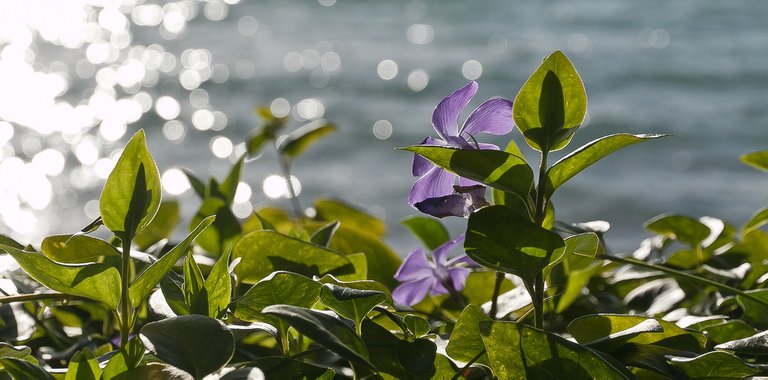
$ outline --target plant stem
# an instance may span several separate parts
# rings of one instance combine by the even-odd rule
[[[130,258],[132,235],[127,233],[121,236],[122,244],[121,282],[121,297],[119,306],[120,310],[119,314],[120,318],[120,344],[121,348],[125,347],[128,341],[130,331],[132,308],[130,302],[129,292],[130,274]]]
[[[548,200],[545,193],[545,183],[548,154],[548,149],[542,149],[536,190],[535,209],[534,221],[537,225],[542,226],[545,218]],[[538,273],[535,278],[531,293],[532,303],[534,310],[534,325],[536,328],[543,329],[544,309],[544,282],[543,273]]]
[[[497,316],[498,304],[498,298],[500,294],[501,287],[505,276],[503,272],[497,272],[496,274],[491,306],[489,313],[489,317],[495,320]]]
[[[478,360],[486,353],[486,349],[483,349],[474,357],[467,363],[466,363],[464,367],[457,371],[451,380],[456,380],[466,372],[470,367],[473,364]]]
[[[0,297],[0,305],[17,302],[25,302],[50,299],[51,300],[57,300],[68,301],[74,299],[79,299],[79,297],[61,293],[55,292],[57,293],[42,293],[26,294],[12,295]]]
[[[648,263],[632,258],[625,258],[604,254],[600,254],[595,257],[602,259],[629,264],[650,269],[656,270],[682,278],[684,278],[702,284],[713,286],[719,289],[731,292],[767,307],[768,307],[768,301],[741,290],[706,278],[658,265]]]
[[[283,153],[276,147],[276,150],[280,164],[284,180],[285,180],[286,186],[289,192],[290,200],[296,216],[302,216],[304,215],[301,207],[291,179],[290,168],[289,162]]]

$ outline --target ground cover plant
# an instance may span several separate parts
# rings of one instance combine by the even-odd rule
[[[484,101],[460,124],[460,115],[479,88],[473,81],[440,100],[431,119],[436,134],[392,154],[413,154],[412,176],[418,177],[406,201],[425,214],[402,221],[424,244],[401,260],[381,239],[387,231],[383,221],[337,199],[316,199],[307,214],[291,188],[291,208],[266,207],[242,222],[230,211],[246,157],[241,158],[222,181],[186,172],[201,205],[191,221],[180,221],[178,203],[161,199],[160,176],[141,130],[129,141],[101,193],[99,218],[73,234],[49,236],[37,245],[21,244],[8,237],[0,237],[2,263],[18,263],[18,269],[4,271],[0,301],[0,378],[126,379],[143,378],[301,379],[330,378],[466,379],[571,378],[628,379],[743,378],[768,374],[768,290],[768,233],[760,229],[768,220],[768,209],[759,210],[743,227],[713,218],[664,214],[647,222],[644,227],[656,234],[630,255],[615,254],[603,237],[610,225],[602,221],[571,223],[557,221],[554,204],[556,190],[597,161],[625,147],[663,137],[659,135],[610,134],[573,150],[551,165],[551,152],[566,149],[586,116],[587,96],[579,75],[567,57],[559,51],[547,57],[524,84],[515,99],[494,98]],[[247,140],[248,154],[274,147],[284,178],[304,151],[336,128],[324,121],[292,129],[290,121],[259,110],[263,125]],[[483,134],[506,135],[518,130],[539,156],[530,161],[512,141],[504,149],[479,141]],[[466,217],[466,232],[451,237],[437,217]],[[743,162],[768,171],[768,151],[742,155]],[[181,241],[169,241],[177,226],[189,231]],[[92,236],[97,229],[111,231],[110,240]]]

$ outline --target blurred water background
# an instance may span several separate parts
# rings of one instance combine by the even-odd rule
[[[668,133],[678,136],[629,148],[595,165],[561,189],[554,199],[559,220],[574,222],[602,219],[612,224],[607,243],[616,250],[632,250],[646,236],[641,223],[662,212],[717,216],[734,223],[743,223],[754,210],[766,204],[768,177],[738,162],[740,153],[768,148],[768,6],[758,0],[736,2],[593,0],[578,1],[332,0],[186,1],[120,0],[2,0],[0,10],[0,232],[34,244],[48,233],[73,233],[98,215],[99,192],[123,145],[138,128],[145,128],[163,178],[166,196],[182,199],[185,224],[199,205],[177,167],[187,167],[202,177],[223,175],[244,149],[243,142],[259,122],[253,111],[256,105],[269,105],[276,114],[291,114],[303,122],[325,117],[338,125],[338,132],[310,149],[294,166],[304,206],[323,194],[340,196],[385,219],[391,228],[388,240],[401,255],[418,244],[398,222],[415,212],[405,203],[412,181],[409,155],[393,148],[416,143],[431,131],[431,112],[439,100],[471,79],[479,81],[480,91],[466,112],[490,96],[513,97],[544,56],[559,48],[569,55],[585,81],[589,100],[588,121],[567,150],[614,131]],[[270,152],[247,163],[234,212],[243,217],[264,204],[286,205],[274,155]],[[459,233],[465,221],[449,220],[450,229]]]

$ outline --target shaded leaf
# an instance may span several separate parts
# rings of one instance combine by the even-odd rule
[[[552,255],[549,262],[543,271],[547,274],[550,269],[567,259],[571,255],[573,254],[585,257],[589,257],[593,258],[596,254],[599,247],[599,238],[595,233],[591,232],[584,233],[570,236],[564,239],[564,247],[556,250]]]
[[[289,358],[281,357],[263,357],[247,363],[247,367],[230,372],[223,376],[221,380],[242,380],[265,379],[286,380],[325,379],[329,380],[333,379],[334,371],[331,369]]]
[[[6,372],[16,379],[35,379],[40,380],[42,379],[51,380],[55,378],[41,367],[37,365],[24,360],[9,357],[7,358],[0,358],[0,363]]]
[[[145,347],[140,338],[134,338],[129,340],[125,346],[118,348],[117,352],[110,358],[103,371],[103,379],[122,378],[130,378],[130,372],[139,366],[140,363],[145,354]]]
[[[310,240],[313,243],[320,246],[328,247],[335,233],[338,229],[341,222],[335,221],[328,224],[317,230],[311,235]]]
[[[69,362],[67,372],[64,378],[66,380],[96,380],[100,378],[102,371],[99,366],[98,362],[91,351],[85,348],[84,350],[76,353]]]
[[[695,247],[708,238],[711,232],[709,227],[697,220],[683,215],[663,214],[652,219],[645,223],[644,227],[649,230],[659,234],[665,235]]]
[[[477,306],[470,303],[461,313],[451,334],[450,340],[446,348],[446,353],[453,359],[462,362],[469,362],[485,349],[483,338],[480,332],[480,322],[492,320]],[[488,357],[487,353],[476,360],[477,363],[489,365]]]
[[[589,343],[632,328],[650,318],[642,316],[611,314],[598,314],[580,317],[572,321],[568,327],[568,332],[581,344]],[[653,318],[662,327],[663,331],[649,334],[642,334],[632,337],[628,342],[639,344],[652,344],[697,353],[702,352],[706,339],[703,334],[683,329],[673,323],[657,318]]]
[[[747,364],[735,355],[726,352],[718,351],[712,351],[693,358],[675,357],[670,358],[670,362],[675,366],[683,370],[688,377],[692,378],[742,378],[756,374],[760,370]]]
[[[234,338],[231,332],[218,320],[199,315],[187,315],[149,323],[142,327],[140,338],[149,351],[165,362],[186,371],[196,378],[201,378],[223,367],[232,357],[235,345]]]
[[[182,171],[185,175],[189,181],[192,188],[195,192],[201,199],[205,199],[208,194],[205,183],[195,176],[190,170],[186,169],[182,169]]]
[[[162,201],[156,215],[148,225],[140,232],[135,236],[133,241],[138,250],[145,250],[154,244],[162,240],[170,237],[180,218],[180,204],[176,201]]]
[[[207,229],[196,239],[196,243],[205,250],[216,255],[220,255],[227,246],[236,242],[241,237],[242,229],[238,220],[224,200],[218,197],[206,197],[195,215],[190,221],[189,228],[191,230],[205,219],[211,216],[215,216],[215,220],[211,228]]]
[[[449,234],[442,223],[432,218],[421,216],[410,216],[400,223],[410,230],[429,250],[433,250],[443,244],[450,240]]]
[[[184,276],[183,289],[185,302],[189,309],[191,314],[199,314],[208,316],[208,295],[204,285],[202,273],[191,252],[187,252],[184,264]]]
[[[768,331],[764,331],[748,337],[740,339],[732,340],[715,346],[715,349],[734,352],[738,354],[751,355],[768,355]]]
[[[242,297],[233,303],[233,314],[240,319],[253,322],[263,319],[262,310],[269,305],[284,304],[309,308],[313,306],[319,298],[322,284],[304,276],[289,272],[274,272],[251,287]]]
[[[387,295],[382,292],[374,290],[357,289],[338,285],[330,283],[326,283],[322,287],[320,294],[320,298],[324,305],[335,312],[342,317],[352,320],[359,329],[361,322],[372,309],[379,304],[387,300]]]

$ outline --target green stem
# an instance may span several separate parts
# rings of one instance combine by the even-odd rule
[[[503,272],[497,272],[496,274],[491,306],[489,313],[489,317],[495,320],[497,316],[498,306],[498,298],[500,294],[501,287],[505,276]]]
[[[719,289],[731,292],[767,307],[768,307],[768,301],[760,298],[736,288],[702,277],[697,276],[684,272],[662,266],[651,264],[632,258],[625,258],[613,256],[605,254],[596,255],[597,258],[602,259],[629,264],[659,271],[702,284],[713,286]]]
[[[120,344],[121,348],[125,347],[128,341],[130,331],[132,308],[129,295],[130,273],[130,260],[131,244],[132,238],[131,234],[126,234],[121,237],[122,243],[121,283],[121,297],[119,306],[120,310],[119,314],[120,318],[120,324],[119,322],[121,336],[120,339]]]
[[[478,360],[485,354],[487,350],[483,349],[474,357],[467,363],[466,363],[464,367],[457,371],[451,380],[455,380],[459,379],[459,376],[463,376],[463,375],[470,367],[473,364]]]
[[[541,153],[541,157],[537,182],[536,192],[534,221],[537,225],[542,226],[545,218],[548,200],[545,193],[545,183],[548,154],[547,150],[543,149]],[[534,310],[534,326],[543,330],[544,308],[544,282],[543,273],[539,273],[535,278],[531,293],[532,303]]]
[[[534,325],[536,328],[543,329],[544,311],[544,281],[543,276],[540,272],[536,277],[533,290],[535,295],[532,299],[534,308]]]
[[[66,302],[75,299],[80,299],[80,297],[70,295],[61,293],[35,293],[33,294],[28,294],[12,295],[0,297],[0,305],[17,302],[25,302],[41,300],[60,300]]]
[[[276,150],[280,164],[282,172],[287,188],[289,192],[290,200],[296,216],[304,216],[302,209],[300,205],[299,200],[292,183],[291,178],[290,170],[290,166],[288,161],[284,154],[276,147]]]

